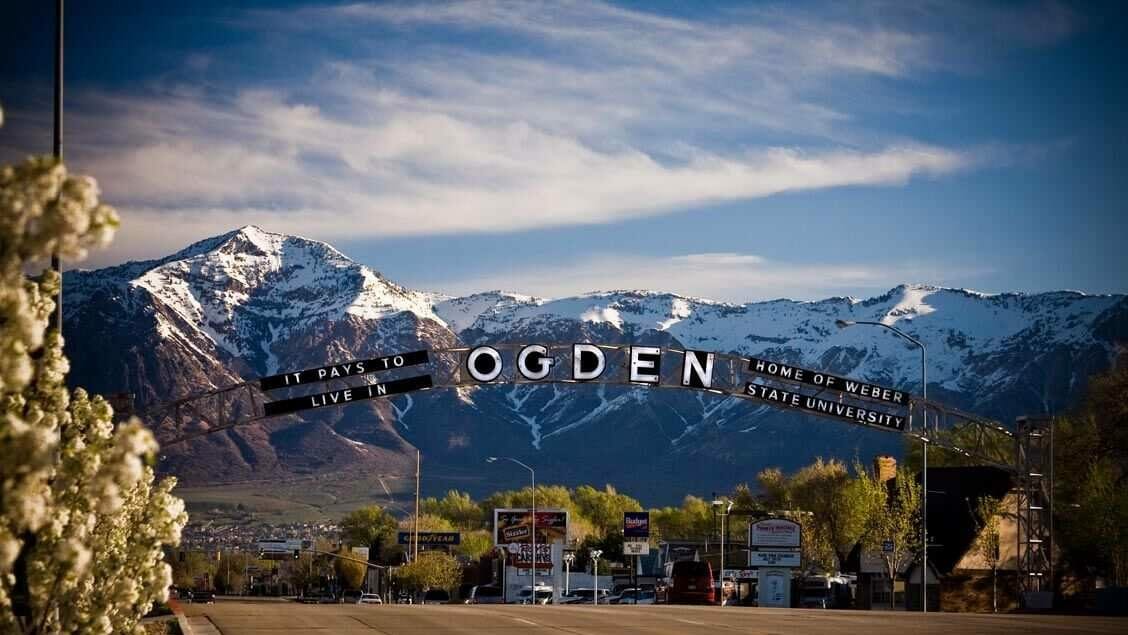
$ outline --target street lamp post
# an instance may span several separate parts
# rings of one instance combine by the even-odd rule
[[[719,605],[724,607],[724,588],[723,584],[724,580],[725,550],[725,527],[726,519],[734,505],[733,501],[726,501],[718,499],[712,501],[712,504],[721,517],[720,566],[720,570],[718,575],[719,599]]]
[[[532,554],[531,558],[532,570],[532,577],[531,592],[532,602],[536,605],[537,571],[536,528],[535,476],[535,471],[531,467],[520,461],[511,457],[491,457],[486,458],[487,463],[493,463],[499,460],[507,460],[516,464],[528,470],[531,476],[531,483],[532,503],[531,544]]]
[[[591,550],[590,554],[593,561],[593,577],[594,581],[593,598],[593,605],[597,605],[599,592],[598,581],[598,560],[602,554],[602,550]]]
[[[568,553],[563,556],[563,560],[565,565],[565,595],[570,595],[570,583],[569,585],[570,568],[574,561],[575,557],[573,553]]]
[[[927,550],[928,546],[927,529],[927,495],[928,491],[927,478],[928,445],[929,441],[927,423],[927,373],[926,348],[923,343],[893,326],[881,322],[844,320],[838,319],[835,324],[840,328],[846,328],[858,324],[880,326],[889,330],[920,348],[921,352],[921,388],[922,432],[921,436],[922,446],[922,485],[921,518],[922,550],[921,583],[921,590],[922,612],[927,612]]]

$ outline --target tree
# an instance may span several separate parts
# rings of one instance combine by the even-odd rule
[[[369,561],[375,561],[383,556],[384,552],[394,547],[397,529],[397,522],[394,516],[378,505],[370,505],[352,511],[343,518],[340,525],[340,535],[343,541],[354,546],[368,546],[370,550]]]
[[[477,560],[494,548],[492,532],[485,530],[478,530],[476,531],[462,533],[460,544],[455,549],[456,553],[467,557],[473,560]]]
[[[997,569],[1000,556],[1000,535],[999,516],[1002,511],[1002,503],[1000,499],[988,496],[979,498],[976,504],[976,518],[978,533],[974,547],[977,553],[985,560],[992,570],[992,606],[993,612],[997,612]]]
[[[1070,569],[1081,578],[1105,577],[1112,585],[1128,586],[1128,368],[1119,368],[1090,378],[1084,399],[1069,415],[1055,420],[1054,443],[1056,509],[1063,511],[1055,520],[1058,540],[1067,566],[1056,570]]]
[[[574,499],[578,512],[591,521],[594,527],[600,534],[605,535],[613,531],[621,531],[625,512],[642,510],[641,504],[635,499],[617,492],[613,486],[607,484],[603,490],[598,490],[588,485],[575,488]]]
[[[450,489],[442,499],[436,499],[432,497],[425,498],[421,503],[420,508],[421,514],[429,514],[445,518],[455,527],[461,530],[468,531],[486,528],[486,518],[480,505],[473,501],[468,493]]]
[[[108,244],[119,222],[115,210],[98,202],[98,188],[92,179],[68,175],[66,168],[52,158],[39,158],[0,168],[0,632],[69,632],[102,633],[132,631],[154,602],[166,600],[172,569],[163,559],[163,546],[178,544],[186,517],[182,501],[171,494],[175,479],[156,481],[153,469],[157,448],[153,435],[136,419],[115,426],[109,403],[80,389],[69,393],[65,381],[69,366],[59,331],[47,327],[60,286],[60,275],[48,269],[34,279],[24,273],[54,253],[71,262],[83,259],[88,249]]]
[[[845,464],[838,460],[825,460],[820,458],[789,477],[776,468],[765,469],[759,474],[758,479],[766,493],[766,503],[775,510],[807,512],[800,521],[804,527],[803,551],[805,560],[810,564],[827,571],[839,571],[843,569],[848,555],[860,539],[866,525],[868,509],[863,486],[851,476]]]
[[[396,575],[401,587],[408,590],[419,592],[435,588],[444,589],[448,591],[453,589],[461,582],[462,574],[462,568],[454,558],[441,552],[422,552],[416,560],[399,568]]]
[[[421,532],[450,532],[454,531],[454,527],[450,521],[440,516],[424,513],[419,516],[418,530]],[[415,515],[410,515],[399,522],[399,531],[414,531],[415,527]]]
[[[912,557],[920,551],[920,518],[921,486],[907,469],[898,468],[896,479],[883,483],[876,474],[871,474],[859,464],[854,467],[858,475],[860,503],[866,511],[867,521],[861,537],[862,546],[869,551],[880,554],[891,583]],[[893,594],[890,593],[890,606],[893,607]],[[922,580],[927,578],[922,571]]]
[[[219,585],[216,564],[209,554],[199,551],[182,551],[173,553],[172,568],[172,582],[179,588],[189,589],[198,586],[197,580],[202,579],[206,576]]]
[[[335,572],[343,587],[350,589],[359,589],[363,587],[368,568],[366,563],[360,561],[359,557],[346,549],[341,549],[335,553],[342,557],[334,558],[333,567]]]
[[[651,510],[651,523],[666,539],[693,538],[710,535],[713,531],[713,512],[710,503],[698,497],[690,495],[684,498],[681,507],[668,507]]]

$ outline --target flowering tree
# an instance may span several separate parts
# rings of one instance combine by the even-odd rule
[[[136,420],[114,426],[109,403],[80,389],[69,394],[64,381],[69,368],[60,334],[47,326],[60,286],[60,276],[49,270],[32,279],[24,273],[54,253],[72,262],[84,258],[88,249],[108,244],[119,222],[115,210],[98,202],[98,188],[92,179],[68,175],[64,166],[48,157],[0,168],[0,632],[42,633],[55,632],[111,633],[133,631],[154,602],[166,600],[171,573],[163,558],[162,545],[177,545],[186,517],[182,501],[171,494],[176,480],[169,478],[155,484],[152,464],[157,448],[153,435]]]

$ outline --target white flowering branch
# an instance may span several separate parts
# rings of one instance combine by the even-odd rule
[[[107,245],[119,223],[114,209],[99,203],[96,183],[90,178],[69,176],[63,165],[47,157],[0,168],[0,632],[44,633],[55,632],[109,633],[136,631],[140,618],[157,602],[166,599],[172,571],[163,560],[163,546],[176,546],[187,518],[182,501],[171,494],[176,480],[168,477],[156,484],[152,465],[158,447],[151,433],[136,419],[114,426],[112,410],[105,400],[79,389],[69,393],[65,381],[69,368],[61,336],[47,326],[60,286],[60,276],[49,269],[34,279],[25,275],[28,268],[56,253],[70,262],[84,258],[88,249]]]

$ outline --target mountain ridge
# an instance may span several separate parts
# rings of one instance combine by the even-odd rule
[[[1128,301],[1124,295],[1060,291],[1037,294],[983,292],[907,283],[872,298],[836,297],[813,301],[777,300],[736,304],[649,290],[596,291],[557,299],[494,291],[455,297],[403,287],[324,243],[248,226],[193,244],[167,257],[66,275],[65,328],[85,336],[67,338],[73,382],[103,393],[132,392],[141,407],[279,372],[416,349],[496,343],[645,342],[767,358],[919,392],[920,354],[884,329],[862,326],[837,329],[837,319],[881,321],[904,329],[928,346],[929,394],[953,406],[1008,423],[1016,415],[1059,412],[1077,400],[1087,376],[1110,366],[1128,329]],[[896,441],[850,425],[818,426],[816,435],[806,434],[810,417],[756,407],[746,402],[627,387],[510,386],[409,395],[229,430],[169,451],[166,469],[191,482],[308,473],[347,466],[399,470],[414,447],[453,469],[472,469],[486,453],[533,457],[566,480],[578,444],[593,454],[586,462],[615,462],[624,454],[643,450],[682,481],[708,486],[773,462],[794,466],[818,455],[898,450]],[[694,455],[721,457],[717,474],[685,461]]]

